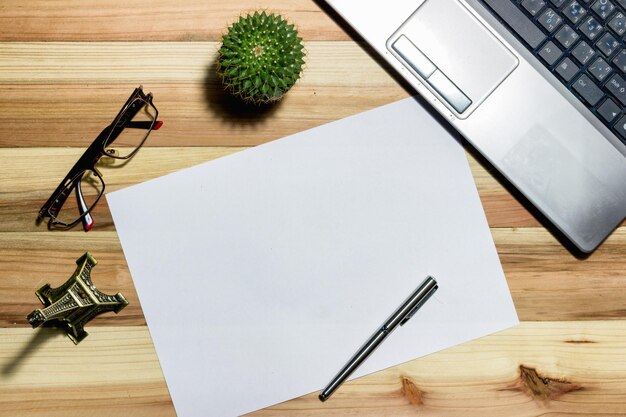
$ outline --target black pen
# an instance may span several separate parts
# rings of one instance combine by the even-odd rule
[[[320,402],[328,399],[333,393],[360,365],[398,325],[403,326],[413,315],[429,298],[438,288],[438,284],[434,278],[428,277],[422,283],[400,306],[352,357],[319,395]]]

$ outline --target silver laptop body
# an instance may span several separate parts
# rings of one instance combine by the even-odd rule
[[[390,0],[383,2],[368,0],[325,0],[456,129],[571,242],[582,252],[591,253],[626,217],[626,146],[614,131],[617,127],[608,127],[531,52],[520,39],[486,3],[492,3],[495,8],[507,8],[511,0]],[[625,108],[621,105],[616,117],[622,117]],[[578,88],[583,89],[586,78],[581,78]],[[546,46],[546,57],[552,51]]]

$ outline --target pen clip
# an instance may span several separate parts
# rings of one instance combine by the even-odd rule
[[[421,307],[430,297],[438,288],[438,285],[434,285],[418,304],[411,310],[410,310],[398,325],[403,326]]]

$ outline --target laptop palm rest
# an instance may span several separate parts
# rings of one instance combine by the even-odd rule
[[[427,86],[460,118],[465,119],[518,65],[517,57],[506,47],[464,6],[457,0],[426,0],[390,38],[387,43],[388,50],[397,58]]]

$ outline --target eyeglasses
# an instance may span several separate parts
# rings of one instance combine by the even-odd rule
[[[125,160],[132,158],[142,146],[152,130],[157,130],[162,126],[162,122],[157,120],[158,111],[152,102],[152,93],[145,94],[141,86],[135,89],[111,124],[104,129],[82,155],[39,211],[38,222],[47,217],[49,228],[68,229],[73,227],[82,222],[84,230],[88,231],[93,227],[94,223],[91,211],[103,195],[105,186],[101,173],[96,169],[96,165],[102,156]],[[76,197],[76,202],[68,198],[74,190]],[[119,148],[115,149],[110,148],[114,141]]]

